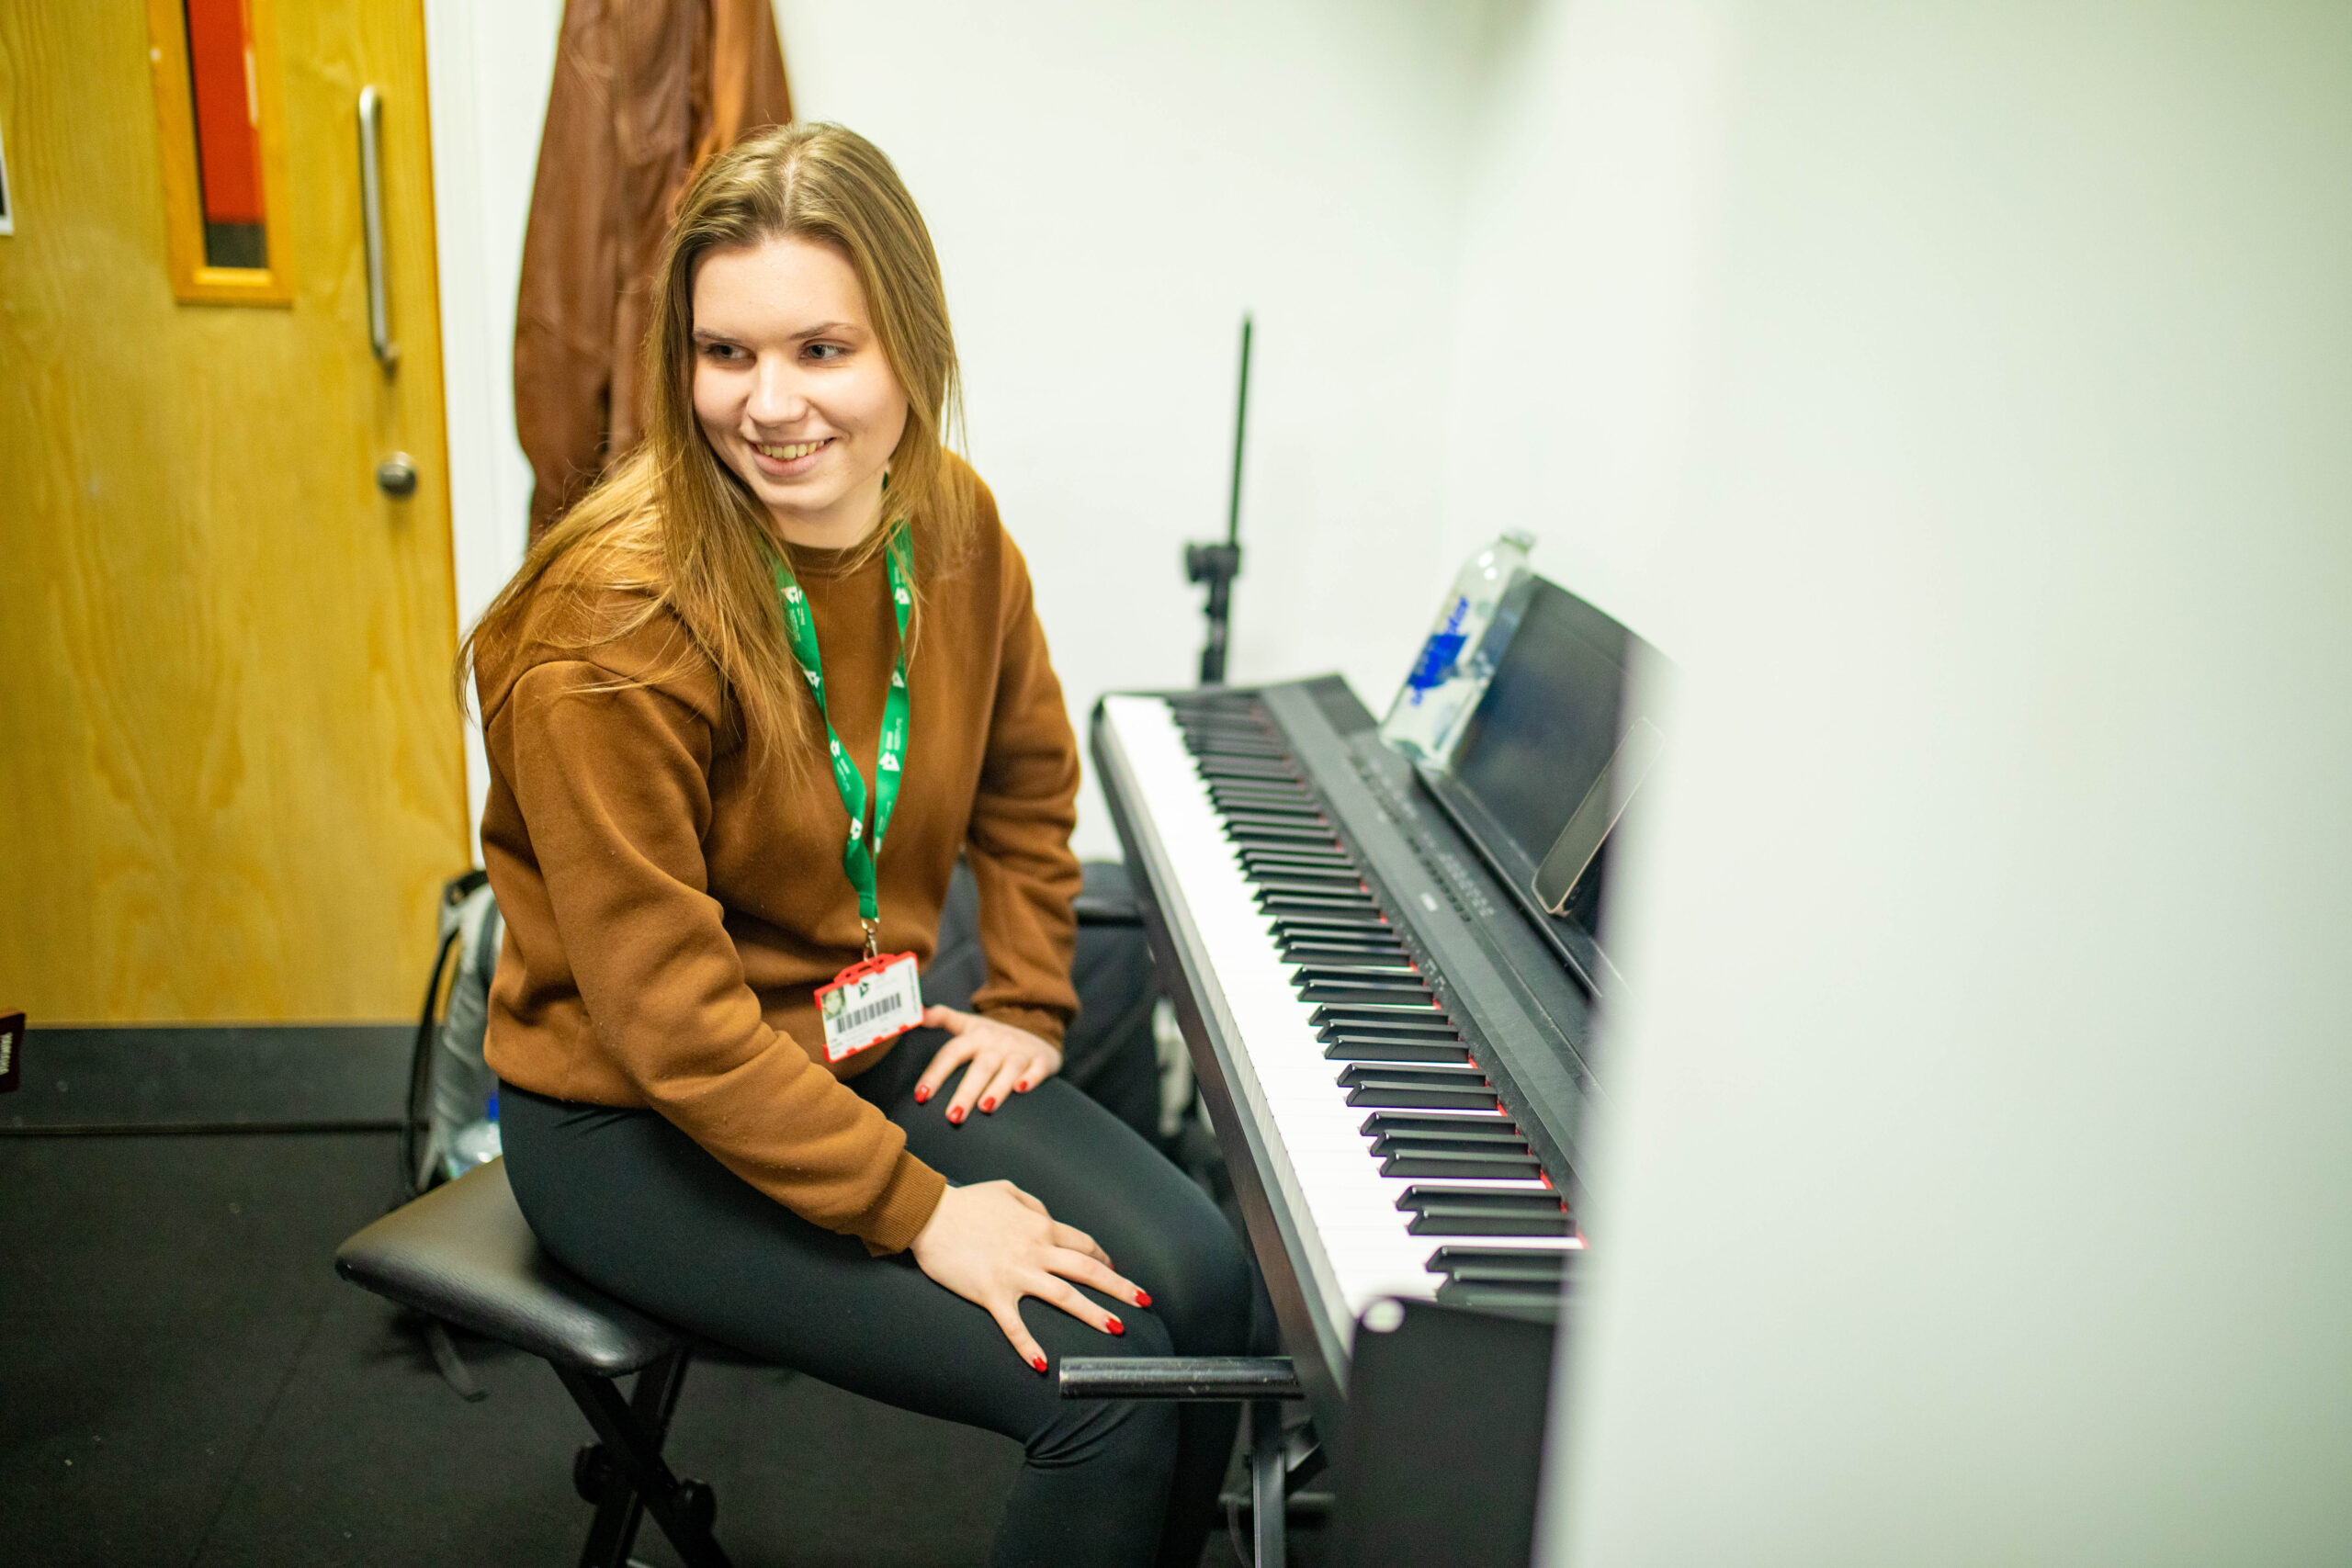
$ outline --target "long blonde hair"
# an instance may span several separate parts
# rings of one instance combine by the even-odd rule
[[[484,639],[502,644],[530,631],[582,649],[628,637],[666,609],[718,671],[750,745],[766,761],[800,761],[814,717],[785,639],[769,553],[789,548],[773,536],[763,506],[707,444],[693,409],[693,282],[705,254],[789,236],[832,243],[845,254],[861,286],[877,340],[908,403],[908,420],[887,467],[888,525],[873,528],[848,564],[864,565],[902,525],[912,541],[918,618],[923,584],[960,557],[977,513],[973,476],[945,447],[947,427],[960,419],[960,379],[939,265],[921,213],[887,157],[867,140],[837,124],[765,130],[709,162],[683,197],[655,276],[655,305],[644,348],[645,438],[544,535],[465,638],[457,663],[461,688]],[[629,607],[598,616],[595,605]]]

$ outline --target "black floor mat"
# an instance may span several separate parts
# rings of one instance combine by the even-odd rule
[[[477,1339],[458,1340],[488,1399],[467,1404],[436,1374],[423,1341],[389,1304],[335,1279],[334,1246],[385,1208],[394,1179],[391,1134],[308,1134],[0,1139],[0,1557],[45,1568],[184,1564],[240,1568],[561,1563],[575,1560],[590,1512],[571,1489],[571,1455],[589,1434],[544,1364]],[[690,1371],[670,1447],[674,1468],[715,1485],[719,1536],[741,1568],[946,1568],[983,1562],[998,1507],[1021,1459],[1016,1446],[994,1435],[910,1415],[772,1369],[704,1364]],[[637,1550],[649,1564],[676,1561],[650,1525]],[[1313,1568],[1320,1530],[1297,1535],[1292,1562]],[[1204,1564],[1234,1562],[1227,1542],[1213,1539]]]

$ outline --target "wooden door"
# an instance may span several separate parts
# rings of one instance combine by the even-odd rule
[[[186,63],[150,35],[186,19],[178,1],[9,0],[0,7],[0,116],[16,231],[0,239],[0,1005],[28,1009],[34,1022],[390,1021],[413,1012],[430,953],[436,886],[469,863],[459,714],[450,693],[454,613],[420,0],[247,0],[257,108],[277,107],[261,134],[281,173],[269,211],[268,256],[283,275],[282,301],[184,302],[175,294],[166,160],[189,154],[158,107]],[[396,366],[380,366],[370,342],[356,106],[367,85],[382,92],[382,202]],[[412,457],[420,482],[406,499],[379,488],[377,465],[396,451]]]

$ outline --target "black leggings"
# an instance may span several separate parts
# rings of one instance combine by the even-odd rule
[[[927,1279],[906,1254],[875,1259],[856,1239],[815,1227],[743,1182],[655,1112],[560,1102],[508,1087],[501,1093],[503,1143],[514,1196],[540,1240],[559,1260],[604,1290],[688,1331],[893,1405],[994,1430],[1021,1441],[1027,1456],[998,1525],[991,1564],[1194,1566],[1210,1527],[1238,1414],[1234,1406],[1059,1400],[1055,1379],[1025,1364],[986,1312]],[[1094,1296],[1125,1322],[1124,1337],[1107,1336],[1033,1298],[1019,1310],[1052,1363],[1066,1356],[1231,1355],[1250,1349],[1252,1292],[1247,1259],[1234,1233],[1204,1194],[1128,1126],[1058,1077],[954,1126],[943,1115],[955,1083],[918,1106],[911,1089],[945,1034],[916,1030],[852,1087],[906,1131],[909,1150],[958,1184],[1007,1178],[1098,1241],[1117,1269],[1151,1296],[1149,1310]]]

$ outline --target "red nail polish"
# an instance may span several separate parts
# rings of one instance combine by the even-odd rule
[[[1047,1371],[1047,1362],[1044,1357],[1040,1356],[1033,1359],[1032,1364],[1038,1372],[1043,1373]]]
[[[1136,1294],[1136,1304],[1140,1308],[1148,1309],[1151,1303],[1151,1299],[1148,1292],[1138,1288]]]
[[[1027,1092],[1031,1087],[1030,1083],[1024,1080],[1016,1084],[1015,1092]]]
[[[914,1098],[917,1103],[924,1103],[930,1098],[932,1091],[929,1086],[918,1086],[914,1094]]]
[[[1111,1332],[1115,1335],[1124,1335],[1124,1323],[1114,1314],[1109,1316],[1109,1327]]]
[[[964,1107],[954,1107],[947,1112],[947,1120],[952,1123],[960,1123],[966,1113]]]
[[[979,1108],[983,1113],[992,1112],[998,1102],[994,1097],[986,1097],[980,1101]]]

